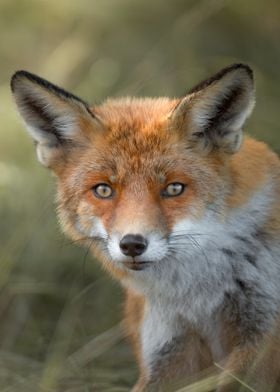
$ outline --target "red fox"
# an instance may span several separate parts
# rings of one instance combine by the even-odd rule
[[[125,325],[133,344],[140,369],[140,378],[133,391],[165,390],[167,383],[182,379],[192,379],[203,370],[217,364],[222,371],[217,375],[216,392],[236,391],[240,388],[256,391],[280,391],[280,349],[279,338],[280,286],[280,160],[264,143],[243,135],[242,127],[253,109],[255,99],[253,73],[249,65],[235,64],[223,69],[212,77],[199,84],[182,98],[132,98],[110,99],[98,106],[91,107],[78,97],[26,71],[18,71],[12,77],[11,86],[17,107],[36,146],[38,160],[56,174],[58,189],[58,215],[64,231],[74,239],[87,239],[92,251],[110,273],[122,282],[126,293],[125,312]]]

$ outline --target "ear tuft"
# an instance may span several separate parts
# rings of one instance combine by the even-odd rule
[[[69,145],[81,144],[86,137],[85,133],[81,128],[81,124],[101,124],[84,101],[74,95],[39,77],[26,71],[18,71],[11,77],[11,89],[19,111],[25,123],[28,130],[35,142],[39,161],[45,166],[52,167],[60,158],[65,157],[65,151]]]
[[[208,152],[214,149],[219,149],[229,153],[234,153],[239,149],[242,139],[242,128],[245,121],[251,113],[255,102],[254,93],[253,73],[250,67],[244,64],[234,64],[223,69],[213,76],[195,86],[190,92],[177,106],[171,116],[172,121],[176,121],[177,126],[184,128],[192,145]]]

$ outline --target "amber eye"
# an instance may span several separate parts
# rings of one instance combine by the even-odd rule
[[[162,196],[165,197],[173,197],[181,195],[183,193],[185,186],[184,184],[178,183],[170,183],[162,192]]]
[[[103,183],[97,185],[92,188],[93,192],[96,197],[104,199],[112,197],[113,193],[113,189],[108,185]]]

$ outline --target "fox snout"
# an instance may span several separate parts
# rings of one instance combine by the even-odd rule
[[[125,233],[126,234],[115,233],[109,236],[107,246],[112,262],[122,268],[122,267],[134,270],[142,270],[147,267],[159,262],[166,257],[168,250],[168,246],[166,238],[160,233],[156,231],[144,232],[140,234],[140,232],[135,233],[131,232]]]
[[[148,246],[148,242],[146,238],[140,234],[126,234],[121,240],[119,244],[121,251],[125,256],[129,256],[134,259],[131,261],[125,261],[124,263],[127,268],[134,270],[143,270],[149,263],[149,261],[141,261],[135,258],[141,255],[146,251]]]

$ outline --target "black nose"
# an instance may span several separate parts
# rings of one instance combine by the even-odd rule
[[[127,234],[121,240],[119,245],[121,250],[124,255],[133,257],[141,255],[146,249],[148,244],[146,239],[141,235],[137,234]]]

